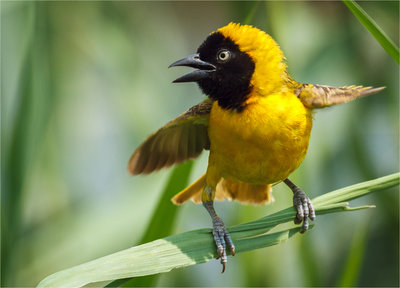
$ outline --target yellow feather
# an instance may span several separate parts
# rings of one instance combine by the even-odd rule
[[[286,64],[284,62],[284,56],[278,45],[274,39],[263,31],[248,25],[243,25],[231,23],[217,30],[217,31],[230,38],[239,46],[241,51],[247,53],[255,63],[255,70],[250,84],[251,84],[259,95],[266,95],[280,89],[285,79]]]
[[[221,177],[231,180],[244,182],[252,184],[270,184],[283,180],[300,165],[306,154],[312,125],[311,111],[304,106],[293,93],[276,93],[263,97],[254,94],[249,98],[247,107],[241,112],[228,112],[215,103],[212,108],[210,115],[210,122],[208,131],[211,144],[209,163],[209,168],[207,172],[207,184],[216,185]]]

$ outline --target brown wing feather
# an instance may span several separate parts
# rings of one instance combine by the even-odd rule
[[[296,94],[306,107],[311,108],[321,108],[334,105],[348,102],[353,100],[357,98],[363,97],[371,94],[376,93],[384,89],[385,87],[374,88],[372,87],[355,86],[333,87],[321,85],[303,84],[296,90]]]
[[[128,169],[129,173],[134,175],[139,174],[146,174],[196,157],[201,153],[203,149],[209,149],[209,140],[207,131],[209,116],[213,102],[208,99],[191,108],[179,116],[162,127],[157,131],[148,137],[146,141],[141,144],[133,154],[129,160]]]

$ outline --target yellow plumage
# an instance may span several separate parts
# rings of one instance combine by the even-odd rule
[[[208,132],[211,144],[209,162],[209,166],[214,165],[218,167],[209,170],[219,174],[207,176],[207,182],[213,186],[218,178],[233,179],[252,184],[270,184],[284,179],[299,166],[306,153],[312,124],[310,111],[301,103],[293,93],[281,93],[271,94],[266,97],[261,97],[257,95],[251,95],[245,110],[240,113],[227,113],[215,103],[210,114],[210,120]]]
[[[208,132],[211,144],[207,174],[207,184],[215,189],[222,178],[232,182],[241,182],[266,186],[283,180],[298,167],[306,155],[312,126],[312,119],[311,110],[306,108],[298,99],[294,93],[287,92],[274,94],[264,97],[253,95],[247,100],[248,106],[242,113],[233,112],[227,113],[215,103],[211,108]],[[268,203],[265,198],[261,198],[255,193],[250,193],[246,190],[241,192],[247,196],[230,198],[243,203],[263,204]],[[174,197],[174,203],[182,203],[181,197],[196,200],[203,190],[196,186],[188,189]],[[229,195],[229,190],[217,189],[216,196],[217,200],[228,199],[230,197],[221,197],[220,194]],[[270,192],[270,186],[264,190]],[[193,197],[187,198],[187,193]],[[272,201],[272,195],[267,198]]]

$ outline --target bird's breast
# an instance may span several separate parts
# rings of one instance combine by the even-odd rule
[[[209,164],[220,177],[237,180],[248,183],[267,184],[273,183],[284,179],[299,166],[306,154],[312,125],[312,118],[311,113],[299,100],[293,93],[285,93],[259,97],[253,94],[249,98],[244,109],[240,112],[224,109],[215,102],[211,110],[209,126],[210,152]]]

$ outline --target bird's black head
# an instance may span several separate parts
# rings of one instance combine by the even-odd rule
[[[202,91],[212,99],[217,101],[222,108],[229,109],[235,109],[239,111],[243,108],[244,103],[252,89],[250,82],[252,76],[255,68],[255,64],[248,54],[241,51],[238,46],[230,38],[226,37],[219,32],[215,32],[208,37],[200,46],[195,54],[183,59],[177,61],[169,66],[187,66],[199,69],[186,74],[173,82],[197,82]]]

